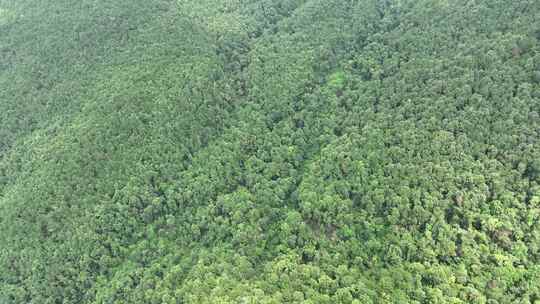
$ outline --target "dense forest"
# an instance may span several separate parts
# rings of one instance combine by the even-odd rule
[[[149,0],[145,1],[63,0],[0,0],[0,304],[114,304],[277,303],[332,304],[407,303],[540,304],[540,0]]]

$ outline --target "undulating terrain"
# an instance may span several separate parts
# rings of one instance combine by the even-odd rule
[[[411,303],[540,304],[540,0],[78,0],[0,0],[0,304],[200,304],[250,303],[358,304]]]

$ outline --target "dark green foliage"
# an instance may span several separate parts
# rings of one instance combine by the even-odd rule
[[[533,81],[538,84],[540,84],[540,71],[537,71],[533,72]]]
[[[361,0],[357,1],[186,0],[45,2],[0,0],[0,271],[0,303],[168,303],[527,303],[540,304],[540,45],[537,38],[540,1]]]

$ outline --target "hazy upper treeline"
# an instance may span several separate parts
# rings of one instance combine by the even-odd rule
[[[540,0],[181,0],[115,1],[93,0],[0,0],[0,303],[67,304],[302,303],[306,304],[431,303],[540,304]]]

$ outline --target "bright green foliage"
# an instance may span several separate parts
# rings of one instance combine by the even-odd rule
[[[342,71],[338,71],[330,75],[329,79],[328,84],[329,87],[335,90],[340,90],[344,88],[345,84],[345,75]]]
[[[203,303],[418,303],[540,303],[540,1],[467,0],[417,0],[266,0],[32,1],[0,0],[0,261],[0,303],[56,304]]]

